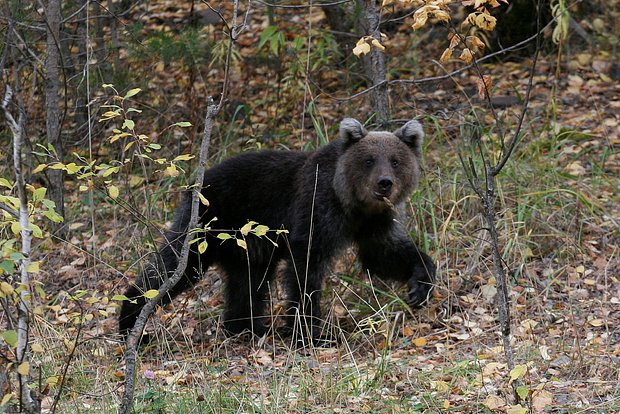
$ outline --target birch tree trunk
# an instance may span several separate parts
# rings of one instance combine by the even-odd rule
[[[29,210],[25,182],[21,167],[21,149],[26,116],[22,103],[18,103],[18,120],[14,119],[7,106],[11,100],[13,93],[11,87],[7,85],[5,95],[1,107],[13,136],[13,157],[16,180],[16,186],[19,202],[19,219],[21,239],[21,253],[23,257],[19,262],[20,278],[20,284],[23,288],[19,293],[20,300],[17,306],[17,337],[16,356],[20,403],[20,412],[31,414],[41,413],[40,402],[31,386],[32,382],[32,369],[30,365],[29,338],[30,319],[29,306],[31,304],[30,277],[28,270],[30,260],[32,237],[32,230],[29,220]]]

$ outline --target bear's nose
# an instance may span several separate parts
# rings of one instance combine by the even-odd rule
[[[386,192],[390,190],[393,184],[392,179],[389,177],[380,177],[378,183],[379,188],[382,192]]]

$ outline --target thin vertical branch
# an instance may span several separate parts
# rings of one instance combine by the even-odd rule
[[[505,358],[509,370],[514,369],[514,351],[511,340],[511,323],[510,302],[508,294],[508,278],[505,264],[502,255],[497,228],[497,214],[495,206],[496,196],[496,180],[501,171],[508,161],[520,140],[521,130],[528,108],[538,56],[541,48],[541,22],[540,13],[542,0],[538,0],[537,7],[538,11],[536,47],[529,73],[529,79],[524,101],[518,119],[516,128],[507,146],[504,141],[504,133],[500,134],[501,144],[500,159],[494,166],[485,153],[479,140],[477,140],[477,150],[483,165],[484,178],[476,176],[476,172],[472,158],[469,158],[469,167],[460,159],[466,171],[471,185],[483,204],[483,217],[490,236],[493,264],[493,273],[498,288],[497,307]],[[512,382],[515,399],[520,400],[516,390],[518,382]],[[495,122],[500,126],[501,121],[494,112]],[[475,64],[479,76],[483,80],[481,70]],[[490,97],[486,91],[487,99],[491,105]]]

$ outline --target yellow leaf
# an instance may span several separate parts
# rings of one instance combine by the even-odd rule
[[[463,61],[467,64],[469,64],[472,62],[473,58],[473,56],[470,49],[466,48],[467,49],[464,49],[459,57],[459,59]]]
[[[516,404],[518,405],[508,407],[506,410],[506,414],[527,414],[527,408],[523,407],[519,404]]]
[[[483,75],[482,78],[478,78],[477,84],[478,90],[478,95],[480,99],[485,99],[487,95],[491,97],[492,83],[492,78],[488,75]]]
[[[373,46],[377,48],[382,51],[386,50],[385,49],[385,48],[377,39],[373,38],[371,42]]]
[[[437,10],[439,11],[435,11],[434,14],[435,18],[436,18],[441,21],[448,22],[450,19],[450,14],[442,10]]]
[[[60,163],[55,163],[50,165],[49,164],[48,168],[56,170],[65,170],[66,168],[66,166],[64,164]]]
[[[30,273],[35,273],[39,271],[39,267],[40,263],[39,261],[35,261],[30,263],[29,263],[27,267],[26,266],[26,271]]]
[[[509,382],[511,383],[516,380],[523,377],[526,373],[527,371],[527,365],[516,365],[510,372],[510,380]]]
[[[199,197],[201,203],[206,206],[208,207],[209,206],[209,202],[207,198],[202,195],[202,193],[198,193],[198,197]]]
[[[491,31],[495,28],[496,22],[496,18],[487,13],[482,13],[478,14],[475,19],[476,26],[480,27],[484,30]]]
[[[359,57],[362,54],[366,54],[370,52],[371,48],[371,46],[367,43],[365,38],[361,38],[357,43],[353,50],[354,54]]]
[[[450,60],[452,56],[452,49],[450,48],[446,48],[442,54],[439,61],[443,64]]]
[[[114,111],[108,111],[103,114],[102,117],[107,118],[112,118],[120,115],[118,113]]]
[[[240,230],[243,236],[246,236],[251,230],[255,224],[258,224],[254,221],[250,221],[244,225]]]
[[[31,172],[34,174],[35,174],[39,172],[44,170],[47,166],[47,164],[40,164]]]
[[[151,299],[158,295],[158,290],[156,289],[152,289],[147,291],[146,291],[143,296],[149,299]]]
[[[20,375],[25,376],[26,376],[29,374],[30,370],[30,366],[28,361],[25,361],[19,365],[17,369],[17,371]]]
[[[443,404],[443,408],[445,409],[449,409],[450,407],[450,401],[446,399],[447,400],[444,400]]]
[[[418,15],[414,15],[414,24],[413,24],[411,29],[416,30],[424,26],[426,23],[428,19],[428,15],[425,13],[423,13]]]
[[[9,393],[5,394],[0,402],[0,407],[1,407],[7,404],[15,395],[12,393]]]
[[[476,36],[468,36],[466,39],[466,43],[470,48],[475,49],[485,49],[486,45],[485,44],[481,39]]]
[[[175,157],[173,161],[186,161],[191,159],[194,158],[194,155],[187,154],[183,154],[176,157]]]
[[[14,220],[11,224],[11,230],[15,236],[16,235],[19,234],[21,230],[21,225],[19,222],[15,221]]]
[[[427,341],[426,338],[422,337],[420,337],[415,339],[411,342],[417,347],[422,347],[427,345]]]
[[[31,346],[31,350],[36,353],[42,353],[44,352],[44,348],[38,343],[33,343]]]
[[[58,384],[60,377],[58,376],[53,376],[46,379],[45,383],[51,385],[49,386],[54,386]]]
[[[601,319],[593,319],[588,322],[591,326],[597,327],[601,327],[600,326],[604,325],[604,321]]]
[[[202,254],[205,252],[208,246],[208,243],[205,241],[203,241],[199,243],[198,248],[199,253]]]
[[[116,186],[112,185],[111,184],[108,188],[108,191],[109,195],[112,199],[116,199],[119,195],[119,190]]]
[[[10,295],[13,294],[14,290],[12,286],[8,283],[4,281],[0,282],[0,291],[6,295]]]
[[[239,239],[237,239],[237,245],[242,248],[246,250],[247,250],[247,242],[246,244],[245,240]]]
[[[496,410],[500,409],[505,406],[505,402],[499,397],[494,395],[488,395],[483,404],[488,408],[491,410]]]
[[[165,171],[166,175],[170,176],[171,177],[177,177],[179,174],[179,172],[174,164],[172,164],[168,166]]]

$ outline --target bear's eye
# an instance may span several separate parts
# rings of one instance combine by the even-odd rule
[[[365,162],[366,167],[371,167],[373,166],[375,162],[374,159],[370,158],[368,159],[366,159]]]
[[[395,159],[394,158],[391,162],[393,168],[397,168],[399,165],[399,161]]]

